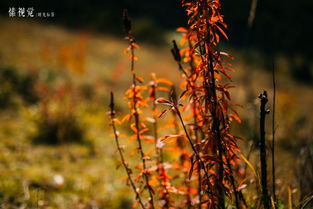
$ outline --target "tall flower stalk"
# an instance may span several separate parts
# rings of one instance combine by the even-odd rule
[[[142,208],[142,209],[146,209],[143,202],[139,192],[136,186],[132,177],[132,171],[129,167],[127,162],[126,161],[121,147],[119,141],[119,133],[117,130],[115,123],[116,120],[115,115],[115,110],[114,95],[111,91],[110,98],[110,106],[109,104],[110,110],[110,116],[111,124],[113,131],[118,152],[120,156],[121,162],[127,174],[128,182],[129,180],[132,189],[136,196],[136,199]]]
[[[149,182],[149,172],[147,168],[146,159],[143,148],[142,141],[142,137],[141,139],[142,134],[145,130],[145,126],[141,123],[140,118],[139,112],[140,107],[146,106],[146,103],[141,94],[142,87],[137,85],[137,81],[141,81],[141,78],[137,77],[135,71],[134,67],[136,58],[135,55],[135,48],[139,47],[136,42],[131,30],[131,22],[129,18],[127,10],[124,10],[123,17],[124,27],[127,34],[125,38],[129,41],[129,45],[127,51],[130,55],[131,63],[132,85],[130,89],[126,93],[129,100],[130,98],[129,105],[131,112],[128,116],[129,120],[133,117],[135,123],[130,126],[135,132],[138,145],[138,151],[140,154],[143,168],[142,175],[144,179],[146,188],[148,188],[150,209],[154,209],[154,203],[153,194],[154,192]]]
[[[202,201],[213,207],[225,209],[225,196],[230,197],[233,192],[236,207],[240,208],[239,198],[233,171],[232,166],[236,165],[237,157],[235,152],[239,150],[236,144],[236,137],[232,136],[229,131],[231,121],[236,120],[240,122],[237,112],[233,108],[233,104],[231,104],[231,96],[228,89],[234,87],[230,85],[231,77],[226,71],[233,71],[226,58],[232,58],[229,54],[220,51],[216,49],[221,37],[228,38],[224,31],[227,27],[220,12],[220,4],[218,0],[213,1],[203,0],[183,0],[182,3],[187,12],[189,29],[181,28],[177,30],[185,34],[181,42],[182,47],[188,43],[188,47],[184,48],[178,53],[175,44],[172,50],[175,60],[179,63],[179,68],[185,78],[184,84],[186,93],[183,97],[189,97],[193,105],[191,107],[194,120],[194,126],[198,130],[195,134],[195,140],[190,140],[191,146],[204,174],[199,182],[202,186],[202,189],[207,190],[209,195],[213,192],[213,199],[208,197]],[[189,63],[189,68],[184,69],[181,60]],[[201,133],[201,140],[197,139],[199,137],[197,132]],[[179,111],[175,110],[179,116]],[[197,146],[193,146],[195,142]]]

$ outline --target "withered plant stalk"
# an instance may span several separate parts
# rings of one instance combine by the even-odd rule
[[[260,103],[261,101],[260,110],[260,139],[259,146],[260,152],[261,172],[261,177],[262,193],[262,197],[263,205],[264,209],[269,209],[270,207],[270,203],[268,194],[267,183],[267,171],[266,152],[265,132],[265,116],[270,112],[264,108],[266,108],[267,101],[268,103],[267,92],[265,91],[259,95]]]
[[[272,163],[272,189],[274,204],[275,209],[277,209],[277,205],[276,188],[276,183],[275,158],[275,118],[276,100],[276,77],[275,68],[274,57],[272,57],[272,75],[273,93],[273,97],[272,120],[272,148],[271,146],[272,152],[272,159],[271,157]]]

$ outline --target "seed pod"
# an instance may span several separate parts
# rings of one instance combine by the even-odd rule
[[[175,40],[173,40],[173,48],[171,50],[173,56],[175,60],[175,61],[180,62],[181,60],[180,50],[178,48]]]
[[[128,14],[128,10],[126,9],[124,9],[123,14],[123,23],[124,29],[127,34],[129,34],[131,30],[131,21]]]

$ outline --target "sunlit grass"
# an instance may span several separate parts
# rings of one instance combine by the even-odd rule
[[[56,146],[34,145],[30,140],[39,131],[35,121],[40,119],[41,113],[39,104],[26,105],[18,96],[14,100],[17,108],[0,111],[0,197],[3,204],[15,207],[25,204],[29,207],[34,207],[38,204],[44,208],[83,208],[87,205],[102,208],[128,208],[132,197],[124,181],[119,180],[126,175],[120,170],[115,169],[118,162],[118,156],[115,150],[113,138],[108,131],[107,110],[109,91],[113,89],[116,93],[116,104],[118,112],[126,112],[125,107],[122,103],[124,90],[130,87],[128,58],[122,54],[126,43],[113,37],[77,31],[70,31],[60,27],[29,22],[13,22],[7,19],[0,19],[0,46],[0,67],[10,66],[17,71],[35,76],[39,81],[49,83],[53,88],[63,83],[71,82],[73,87],[80,95],[76,101],[74,113],[76,118],[85,131],[84,140],[88,143],[82,144],[63,144]],[[279,75],[278,80],[277,126],[278,150],[277,161],[279,162],[277,171],[279,191],[282,197],[287,197],[287,189],[286,180],[295,189],[291,190],[297,195],[297,183],[290,161],[294,162],[297,157],[297,152],[291,153],[292,147],[298,146],[298,150],[309,141],[313,130],[311,120],[313,100],[310,96],[313,92],[312,88],[295,82],[285,73],[283,63],[278,70]],[[237,49],[229,49],[236,58],[235,67],[238,73],[234,74],[234,82],[238,86],[233,94],[235,103],[244,104],[244,108],[239,111],[246,129],[237,131],[246,141],[251,140],[253,135],[252,130],[258,118],[256,95],[264,89],[271,89],[270,73],[258,66],[254,66],[245,61],[244,53]],[[141,48],[138,52],[139,61],[136,68],[143,77],[148,78],[151,72],[155,72],[161,77],[165,77],[179,83],[179,73],[176,69],[176,64],[172,59],[168,46],[162,46],[158,47],[141,44]],[[243,152],[247,152],[245,148],[247,142],[243,142]],[[122,140],[126,144],[127,139]],[[251,161],[257,161],[252,157]]]

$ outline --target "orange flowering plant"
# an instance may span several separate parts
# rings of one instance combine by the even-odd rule
[[[245,208],[245,201],[236,178],[239,159],[236,154],[240,151],[237,145],[237,138],[230,133],[231,122],[236,121],[240,123],[240,119],[234,107],[229,89],[234,87],[231,83],[231,77],[228,72],[233,70],[228,60],[234,58],[227,53],[220,51],[216,48],[222,37],[229,39],[224,31],[227,27],[220,12],[220,4],[218,0],[182,0],[182,6],[186,9],[188,17],[188,28],[178,28],[177,31],[183,33],[183,37],[180,42],[181,50],[174,40],[171,51],[174,59],[177,63],[183,79],[180,86],[182,93],[178,97],[172,82],[152,74],[152,81],[144,86],[144,80],[135,74],[135,61],[139,58],[135,57],[135,50],[139,48],[132,33],[130,20],[126,10],[124,14],[124,27],[127,34],[126,38],[129,43],[126,52],[130,56],[131,64],[132,85],[126,92],[126,98],[130,111],[121,122],[129,122],[130,128],[134,134],[130,137],[138,142],[136,150],[139,154],[140,162],[136,167],[139,171],[138,175],[133,177],[134,173],[125,159],[124,153],[119,144],[119,134],[116,128],[116,122],[113,97],[111,93],[111,122],[122,163],[128,175],[128,180],[136,196],[135,206],[139,205],[143,208],[216,208],[223,209],[231,205],[235,208]],[[163,136],[161,130],[170,129],[171,134]],[[145,149],[149,143],[154,144],[152,151]],[[150,117],[145,116],[144,112],[151,112]],[[170,97],[166,98],[164,92],[168,92]],[[173,114],[166,114],[169,110]]]

